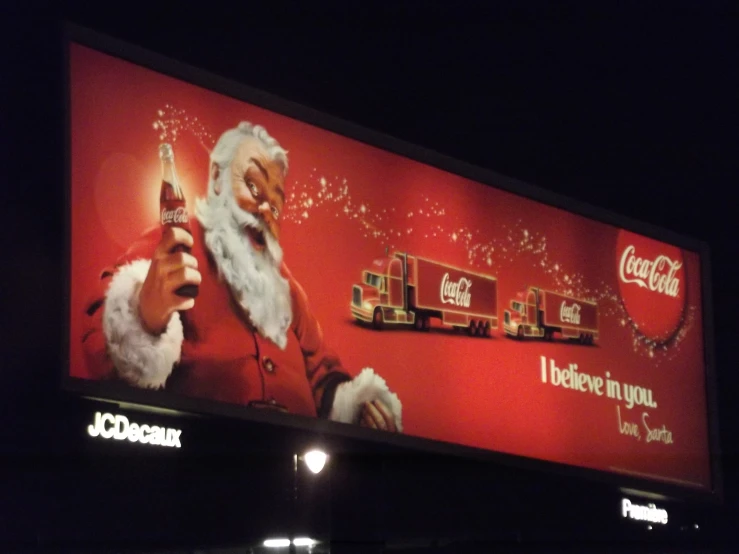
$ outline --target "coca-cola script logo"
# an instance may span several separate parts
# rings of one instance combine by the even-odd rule
[[[471,297],[470,289],[472,285],[472,281],[462,276],[457,282],[451,281],[448,272],[444,274],[441,283],[440,292],[441,302],[445,304],[452,304],[457,306],[466,307],[470,307]]]
[[[682,263],[665,255],[659,255],[653,260],[643,259],[636,256],[636,247],[632,244],[625,249],[621,257],[619,272],[619,277],[623,283],[635,283],[641,287],[674,297],[679,294],[680,286],[680,279],[676,277],[677,271],[682,267]]]
[[[179,207],[173,210],[168,210],[165,208],[162,209],[161,216],[161,225],[185,224],[189,222],[187,210],[183,207]]]
[[[625,231],[620,231],[617,243],[617,275],[622,301],[633,325],[642,335],[659,343],[669,340],[678,329],[682,321],[685,305],[685,271],[682,253],[679,248]]]
[[[581,315],[580,317],[581,307],[578,303],[574,303],[570,306],[567,305],[565,301],[563,301],[560,308],[560,318],[561,322],[574,324],[579,325],[581,321]]]

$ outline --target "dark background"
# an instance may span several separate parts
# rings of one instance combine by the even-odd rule
[[[333,538],[335,550],[379,552],[382,547],[436,544],[439,551],[456,552],[530,548],[588,551],[633,548],[736,550],[739,491],[737,464],[737,326],[735,190],[739,176],[739,56],[737,6],[731,3],[599,4],[590,10],[573,4],[517,3],[515,7],[459,2],[440,5],[428,2],[374,3],[241,3],[236,7],[203,5],[159,5],[11,2],[0,8],[2,118],[1,203],[5,257],[2,266],[3,355],[0,362],[0,470],[0,543],[8,548],[190,548],[247,544],[286,529],[291,504],[292,452],[320,436],[228,421],[182,421],[194,447],[175,454],[89,445],[82,432],[95,406],[59,393],[57,374],[63,359],[63,142],[61,20],[67,19],[172,58],[438,152],[658,226],[706,241],[711,249],[721,440],[726,497],[723,506],[672,503],[669,528],[651,531],[618,520],[619,493],[613,485],[347,440],[323,438],[335,454],[330,471],[313,483],[301,476],[301,502],[306,528]]]

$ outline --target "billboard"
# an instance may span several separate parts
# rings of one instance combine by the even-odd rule
[[[418,159],[397,153],[399,143],[365,140],[315,124],[316,115],[233,85],[199,86],[197,71],[184,80],[98,49],[73,41],[68,44],[69,99],[69,354],[65,385],[91,395],[304,426],[319,422],[330,430],[371,428],[383,440],[415,439],[545,462],[700,492],[713,491],[707,374],[705,259],[701,243],[663,238],[605,214],[599,218],[538,200],[533,189],[481,171],[479,180],[444,169],[445,162],[426,153]]]

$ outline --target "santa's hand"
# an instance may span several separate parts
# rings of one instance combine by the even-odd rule
[[[397,432],[395,421],[389,409],[379,400],[374,400],[373,402],[364,402],[359,422],[361,426],[391,432]]]
[[[189,232],[177,227],[165,227],[165,228],[154,254],[146,278],[139,291],[139,314],[143,327],[152,334],[160,334],[164,332],[173,313],[179,311],[191,309],[194,305],[195,299],[178,296],[175,291],[184,285],[200,285],[201,275],[197,268],[197,261],[191,254],[180,251],[172,252],[175,248],[181,245],[190,248],[193,244],[193,239]]]

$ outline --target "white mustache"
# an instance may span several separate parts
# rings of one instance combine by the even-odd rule
[[[238,228],[249,227],[259,230],[266,235],[271,233],[263,219],[251,213],[240,208],[236,202],[231,202],[231,211],[234,222]]]
[[[267,224],[261,217],[242,209],[233,198],[229,199],[231,216],[236,228],[243,233],[246,226],[257,230],[263,234],[265,245],[265,254],[278,264],[282,261],[282,251],[278,240],[272,233]]]

